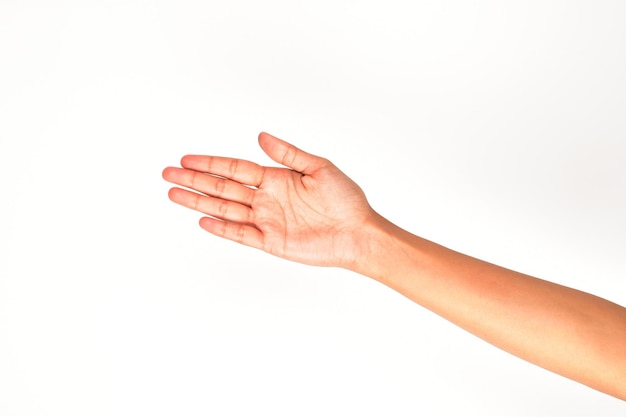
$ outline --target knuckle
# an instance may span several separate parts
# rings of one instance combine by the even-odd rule
[[[199,211],[201,199],[201,196],[197,194],[194,193],[194,195],[192,198],[192,203],[191,201],[192,209],[198,211]]]
[[[249,224],[254,224],[255,222],[254,212],[251,210],[247,210],[246,218],[245,222]]]
[[[227,224],[224,222],[222,222],[218,232],[218,235],[221,237],[226,237],[227,233]]]
[[[196,189],[196,186],[198,179],[199,172],[193,172],[191,173],[190,184],[190,188],[195,189]]]
[[[228,170],[231,177],[235,176],[237,172],[239,163],[239,160],[236,159],[232,159],[229,164]]]
[[[214,191],[216,195],[221,195],[223,194],[225,190],[227,185],[227,181],[226,180],[222,178],[218,178],[215,182],[214,187]]]
[[[241,226],[237,228],[236,232],[236,236],[235,238],[236,242],[241,243],[243,243],[245,239],[245,228]]]
[[[217,209],[218,213],[220,217],[224,218],[228,215],[229,209],[229,205],[227,201],[222,201],[218,204]]]
[[[256,183],[252,185],[259,186],[262,184],[265,177],[266,168],[264,167],[259,167],[262,168],[257,171],[257,176]]]
[[[295,162],[297,157],[297,153],[295,149],[293,147],[289,147],[286,152],[285,156],[287,161],[287,166],[292,166],[294,162]]]
[[[206,162],[206,171],[204,172],[210,173],[212,172],[214,160],[212,157],[209,157],[207,161]]]
[[[334,166],[334,165],[330,160],[326,158],[321,157],[319,158],[320,164],[320,166],[325,167]]]

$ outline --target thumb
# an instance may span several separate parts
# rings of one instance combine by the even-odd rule
[[[258,139],[259,144],[263,150],[271,159],[280,164],[306,175],[311,174],[328,163],[325,159],[305,152],[290,144],[267,133],[261,132]]]

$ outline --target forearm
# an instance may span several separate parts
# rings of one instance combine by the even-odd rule
[[[363,230],[368,236],[364,250],[368,254],[367,261],[356,263],[351,269],[381,282],[439,315],[498,347],[530,362],[619,398],[626,399],[626,309],[601,298],[573,289],[518,273],[459,253],[413,235],[405,231],[376,215]]]

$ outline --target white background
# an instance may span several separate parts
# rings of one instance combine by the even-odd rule
[[[301,266],[211,236],[197,226],[198,214],[170,203],[160,171],[187,153],[216,154],[269,162],[255,141],[263,129],[333,161],[364,188],[373,207],[405,229],[465,253],[626,304],[626,3],[618,1],[465,2],[461,1],[22,1],[0,0],[0,416],[410,416],[425,415],[624,416],[625,403],[526,363],[484,343],[372,280],[341,270]]]

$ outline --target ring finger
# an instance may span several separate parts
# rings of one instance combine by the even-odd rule
[[[189,208],[219,219],[232,222],[247,224],[253,224],[252,213],[252,209],[245,205],[235,202],[209,196],[178,188],[172,188],[168,194],[169,198],[174,202]]]

